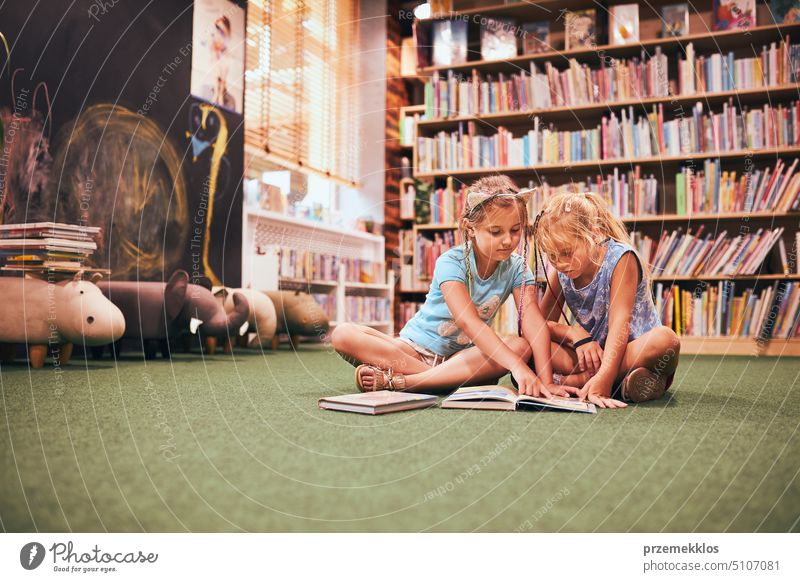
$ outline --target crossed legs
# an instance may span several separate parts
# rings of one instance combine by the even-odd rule
[[[362,363],[370,364],[385,370],[391,368],[394,372],[405,374],[405,389],[441,393],[450,392],[460,386],[496,383],[507,371],[481,352],[479,348],[472,346],[457,353],[441,364],[432,367],[421,360],[418,353],[409,345],[403,341],[368,327],[350,323],[338,325],[331,337],[332,344],[345,360],[355,365]],[[503,341],[525,361],[531,358],[531,348],[527,341],[520,337],[507,337]],[[374,385],[374,371],[366,368],[361,371],[361,381],[365,388]]]
[[[643,366],[656,374],[668,377],[676,370],[680,352],[680,340],[673,330],[665,326],[659,326],[628,343],[620,367],[616,381],[622,380],[630,371]],[[587,371],[581,372],[578,366],[578,361],[575,351],[570,348],[553,343],[551,347],[552,351],[553,371],[563,375],[562,383],[569,386],[580,387],[593,375]]]

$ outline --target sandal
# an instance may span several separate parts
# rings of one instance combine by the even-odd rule
[[[635,369],[625,376],[621,384],[621,393],[623,401],[628,401],[637,403],[660,399],[664,394],[666,390],[667,378],[660,374],[657,374],[644,367],[640,367]]]
[[[355,369],[355,381],[360,391],[365,392],[384,390],[404,391],[406,387],[404,374],[394,373],[392,369],[385,371],[375,366],[367,364],[362,364]],[[362,385],[360,371],[365,368],[371,368],[374,372],[374,377],[375,381],[372,387],[366,388]]]

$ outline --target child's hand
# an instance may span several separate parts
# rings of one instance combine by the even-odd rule
[[[546,385],[549,392],[554,396],[568,398],[572,396],[572,394],[570,391],[570,387],[557,384],[549,384]],[[578,389],[574,389],[575,391],[576,396]]]
[[[576,352],[580,369],[582,371],[589,371],[592,375],[596,374],[600,367],[602,361],[603,351],[598,342],[595,341],[591,341],[576,348]]]
[[[532,371],[527,365],[523,365],[511,371],[512,374],[517,383],[519,394],[522,394],[537,397],[551,398],[552,394]]]
[[[580,399],[587,400],[592,403],[601,408],[622,408],[627,407],[626,403],[610,397],[613,382],[607,379],[606,375],[596,375],[589,379],[583,387],[577,394]]]

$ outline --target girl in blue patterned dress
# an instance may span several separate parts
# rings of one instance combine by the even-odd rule
[[[569,392],[603,407],[614,408],[627,406],[624,401],[640,402],[660,398],[671,383],[678,362],[680,343],[676,334],[660,322],[651,295],[649,270],[631,245],[631,240],[621,220],[612,214],[602,198],[592,193],[564,193],[550,198],[534,222],[534,254],[545,259],[552,268],[547,271],[547,285],[541,307],[549,326],[553,343],[553,371],[564,375],[561,381]],[[577,321],[574,325],[558,323],[565,303]]]

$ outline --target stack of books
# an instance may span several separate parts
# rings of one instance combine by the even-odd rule
[[[657,276],[679,276],[752,275],[758,272],[768,253],[781,238],[784,228],[766,229],[760,228],[755,232],[729,236],[725,229],[715,236],[710,233],[704,235],[705,225],[701,225],[694,234],[690,228],[684,234],[680,228],[671,232],[664,231],[657,242],[639,232],[632,232],[634,245],[640,254],[651,266],[653,274]]]
[[[29,223],[0,225],[0,257],[4,263],[2,270],[27,272],[32,274],[49,272],[53,273],[72,274],[85,271],[109,273],[108,269],[98,269],[87,267],[86,263],[97,248],[96,239],[100,232],[100,228],[70,224],[50,222]]]
[[[665,289],[660,282],[655,289],[656,307],[663,323],[680,335],[702,337],[717,337],[792,338],[800,336],[800,283],[787,281],[776,282],[758,293],[752,287],[744,289],[742,295],[736,296],[736,283],[726,280],[693,293],[674,286]]]

